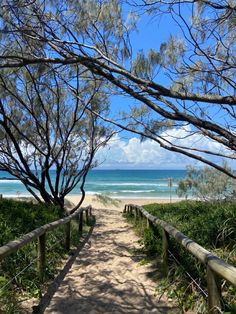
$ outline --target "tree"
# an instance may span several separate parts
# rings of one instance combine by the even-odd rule
[[[151,1],[141,1],[141,6],[132,1],[139,10],[144,10],[145,14],[169,14],[180,28],[182,37],[178,38],[171,36],[168,42],[161,45],[159,51],[149,50],[147,55],[141,52],[132,58],[132,48],[129,41],[129,33],[135,26],[135,19],[125,20],[119,1],[112,0],[102,1],[87,0],[83,1],[74,0],[64,5],[55,0],[50,2],[50,7],[47,1],[22,1],[3,1],[1,13],[2,41],[1,68],[19,68],[29,64],[70,65],[80,64],[87,68],[95,77],[102,77],[111,83],[118,90],[138,100],[138,104],[122,123],[105,117],[104,121],[110,121],[118,126],[154,140],[167,150],[174,151],[201,161],[235,178],[235,174],[220,166],[218,162],[210,160],[212,156],[230,159],[235,159],[236,140],[235,135],[235,57],[235,2],[228,0],[219,4],[218,1],[194,0],[173,1],[169,0]],[[186,129],[186,135],[189,139],[189,145],[185,146],[174,137],[163,136],[159,131],[173,126],[178,129]],[[210,139],[216,149],[205,149],[195,145],[196,134]],[[160,84],[165,71],[168,79],[166,85]],[[10,41],[15,43],[10,52],[8,46]],[[99,117],[100,113],[93,111]]]
[[[184,197],[192,196],[198,199],[206,201],[216,201],[235,200],[236,192],[236,186],[234,180],[225,174],[214,169],[213,168],[205,167],[202,169],[197,169],[193,167],[189,166],[187,169],[187,175],[185,179],[179,181],[177,191],[178,195],[181,197],[186,196]],[[225,166],[230,171],[229,167]]]
[[[98,117],[93,115],[89,109],[93,109],[103,114],[108,111],[108,100],[101,87],[101,81],[91,79],[90,75],[83,67],[75,66],[72,72],[65,68],[59,70],[41,64],[36,66],[26,66],[20,71],[15,70],[3,71],[0,76],[0,135],[1,139],[0,150],[0,168],[8,172],[19,179],[37,200],[58,205],[64,210],[64,197],[80,184],[81,199],[76,208],[81,205],[85,195],[84,186],[88,171],[96,165],[95,156],[98,149],[104,145],[111,137],[113,133]],[[62,80],[68,80],[73,84],[76,95],[68,90]],[[54,178],[51,171],[55,173]],[[63,79],[59,80],[63,74]]]

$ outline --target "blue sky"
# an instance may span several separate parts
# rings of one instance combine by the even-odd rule
[[[97,158],[100,164],[99,168],[110,169],[185,169],[187,165],[203,166],[203,164],[180,154],[171,152],[163,149],[156,143],[148,139],[143,142],[133,133],[122,132],[110,142],[108,146],[99,152]],[[150,48],[158,50],[161,44],[169,39],[170,34],[176,36],[181,36],[179,29],[178,29],[171,18],[167,15],[160,16],[153,19],[144,15],[143,14],[137,24],[138,31],[132,32],[131,41],[134,56],[141,50],[146,51]],[[184,129],[173,129],[171,132],[175,135],[177,131],[182,139],[180,144],[188,147],[192,145],[203,149],[216,151],[222,149],[220,145],[208,139],[196,134],[192,140],[189,139]],[[112,104],[111,108],[114,116],[120,111],[126,110],[137,102],[129,97],[119,96],[114,96],[111,100]],[[160,74],[157,78],[157,82],[164,84],[168,84],[166,78]],[[214,157],[210,157],[211,161],[222,163],[222,159],[217,159]],[[236,165],[235,162],[229,162],[230,166],[235,169]]]
[[[103,149],[98,153],[97,158],[100,164],[99,168],[108,169],[185,169],[188,164],[196,164],[196,162],[179,154],[170,152],[161,148],[158,144],[152,141],[148,140],[141,142],[139,137],[131,133],[125,132],[123,131],[112,140],[107,147]],[[147,51],[150,48],[158,50],[161,44],[165,41],[167,41],[171,33],[175,35],[178,31],[176,27],[170,27],[171,21],[167,15],[153,19],[144,15],[142,15],[137,25],[138,31],[133,31],[131,38],[132,47],[134,56],[141,50]],[[121,96],[115,96],[111,98],[112,115],[116,116],[117,112],[126,110],[137,102],[129,97]],[[162,76],[161,81],[166,80]]]

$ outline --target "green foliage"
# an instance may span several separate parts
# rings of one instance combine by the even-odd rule
[[[236,204],[232,203],[216,203],[212,204],[207,202],[195,201],[183,201],[178,203],[166,204],[152,204],[144,206],[151,214],[170,223],[182,232],[203,246],[208,249],[226,246],[232,250],[235,244],[234,240],[236,237]]]
[[[186,198],[189,196],[193,196],[201,200],[218,201],[228,199],[226,200],[234,199],[236,195],[236,183],[234,179],[223,173],[213,168],[205,167],[202,169],[197,169],[191,166],[187,168],[187,177],[179,182],[177,190],[178,195],[181,197],[185,196]],[[231,172],[231,170],[225,163],[224,168]]]
[[[158,294],[162,297],[164,294],[169,298],[167,299],[175,302],[180,310],[180,313],[186,313],[190,309],[194,309],[194,313],[202,314],[207,312],[207,307],[206,303],[201,295],[197,294],[195,290],[193,285],[189,284],[189,279],[186,275],[184,271],[180,267],[176,267],[172,264],[168,278],[164,279],[158,284],[157,289]]]
[[[32,242],[16,252],[3,259],[0,266],[0,312],[7,313],[25,313],[20,308],[19,298],[23,292],[25,297],[30,297],[39,298],[42,294],[44,286],[39,277],[37,266],[37,241]],[[1,229],[0,242],[0,246],[8,242],[45,224],[61,218],[61,212],[60,208],[43,204],[35,204],[28,202],[24,202],[4,199],[0,201],[0,225]],[[52,280],[58,272],[58,269],[62,262],[63,258],[66,258],[66,254],[64,242],[65,236],[65,226],[61,226],[46,234],[46,266],[44,282]],[[71,223],[71,246],[77,246],[79,238],[78,235],[78,221],[74,219]],[[26,270],[18,275],[24,268]]]
[[[138,53],[133,66],[133,70],[134,74],[139,76],[143,78],[149,78],[153,75],[152,72],[152,66],[151,61],[154,62],[157,60],[158,63],[158,56],[157,58],[154,54],[154,50],[150,55],[150,60],[147,58],[145,56],[143,52],[143,51],[138,52]]]
[[[34,204],[31,202],[24,202],[4,199],[0,201],[0,227],[1,231],[0,238],[0,246],[1,246],[14,239],[41,226],[42,225],[57,219],[60,217],[61,213],[60,208],[51,205],[39,204]]]
[[[155,204],[145,206],[148,211],[159,218],[164,220],[175,226],[179,230],[202,246],[228,261],[230,263],[232,263],[231,258],[236,255],[236,248],[235,244],[236,232],[236,205],[232,203],[214,203],[214,206],[210,203],[197,201],[183,201],[183,202],[171,204]],[[188,272],[190,272],[193,278],[200,278],[201,285],[206,287],[205,267],[200,263],[180,245],[176,241],[172,240],[170,242],[170,249]],[[226,299],[231,303],[235,297],[235,289],[230,290],[227,287],[228,295]],[[172,279],[176,280],[176,276],[172,274]],[[179,280],[176,281],[179,285]]]
[[[166,204],[153,204],[145,205],[144,208],[153,215],[171,224],[190,238],[216,255],[221,257],[234,266],[236,254],[236,247],[235,243],[236,233],[236,204],[228,202],[213,203],[197,201],[183,201],[178,203]],[[170,237],[170,250],[179,261],[181,261],[181,266],[174,264],[170,264],[170,268],[168,278],[163,280],[160,286],[158,283],[158,291],[161,295],[165,293],[168,297],[174,299],[183,313],[188,309],[193,309],[200,313],[206,313],[206,304],[203,297],[192,283],[185,271],[189,272],[193,278],[197,279],[201,286],[206,289],[206,279],[205,266],[199,262],[179,244]],[[144,246],[146,251],[152,255],[157,253],[160,257],[162,253],[161,240],[161,231],[158,227],[146,228],[146,218],[135,223],[135,227],[141,237],[141,242]],[[225,310],[233,308],[235,304],[236,291],[235,287],[229,286],[225,283],[223,292],[225,303]],[[129,220],[134,222],[134,218],[130,215]]]

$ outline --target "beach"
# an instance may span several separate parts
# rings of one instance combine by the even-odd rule
[[[161,203],[170,203],[170,200],[171,199],[157,198],[149,199],[139,198],[117,199],[117,204],[115,205],[110,202],[106,203],[104,203],[100,201],[93,195],[87,195],[82,205],[84,207],[90,205],[94,208],[119,209],[123,210],[124,206],[127,204],[133,204],[141,206],[146,204]],[[70,195],[65,198],[75,205],[79,202],[81,196],[77,195]],[[177,202],[181,200],[182,199],[179,199],[175,198],[171,200],[171,202]]]
[[[103,202],[99,200],[96,196],[97,195],[86,195],[81,207],[85,207],[89,205],[90,205],[95,208],[114,209],[120,208],[123,209],[125,205],[130,204],[138,205],[140,206],[148,204],[159,203],[163,204],[166,203],[173,203],[178,202],[183,200],[183,198],[174,198],[170,199],[158,198],[149,199],[145,198],[133,198],[111,199],[111,201]],[[79,195],[68,195],[65,199],[65,203],[66,207],[70,207],[71,208],[75,206],[79,203],[81,196]],[[23,201],[36,201],[33,197],[29,195],[25,196],[11,195],[3,198],[9,199],[13,199]]]

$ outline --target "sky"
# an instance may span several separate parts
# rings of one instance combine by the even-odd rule
[[[127,139],[120,134],[116,134],[110,141],[107,146],[101,149],[97,154],[96,158],[99,164],[98,168],[101,169],[172,169],[186,169],[187,166],[191,165],[195,167],[202,167],[206,165],[199,161],[187,157],[181,154],[170,152],[160,147],[159,144],[149,139],[142,141],[137,137],[131,136]],[[195,148],[200,147],[207,150],[211,149],[215,151],[221,148],[220,144],[198,134],[196,134],[191,138],[191,143],[194,143]],[[185,146],[189,146],[188,129],[176,129],[174,128],[167,132],[170,138],[174,135],[179,137],[178,144]],[[236,169],[236,163],[229,160],[228,164],[232,169]],[[210,160],[216,161],[213,156]],[[223,160],[219,159],[218,160],[222,164]]]
[[[122,132],[113,138],[106,147],[100,150],[97,155],[97,159],[99,164],[98,168],[105,169],[186,169],[187,165],[203,166],[203,164],[181,154],[170,152],[160,147],[159,144],[149,139],[141,141],[139,137],[131,133],[126,132]],[[148,18],[143,14],[137,24],[138,31],[133,32],[131,36],[132,51],[134,55],[141,50],[147,51],[150,48],[159,50],[160,44],[168,40],[170,34],[178,36],[179,30],[175,27],[171,21],[169,16],[167,15],[153,19]],[[137,101],[129,97],[119,96],[111,97],[111,107],[113,112],[113,116],[116,117],[117,112],[125,110],[125,111]],[[201,148],[206,149],[217,148],[213,142],[207,139],[204,139],[196,134],[194,140],[190,141],[197,145],[201,143]],[[176,135],[176,132],[179,132],[180,137],[184,138],[181,142],[182,145],[186,146],[190,145],[189,140],[186,136],[185,130],[180,130],[172,129],[172,134]],[[157,78],[160,79],[165,80],[165,78]]]
[[[105,169],[184,169],[190,164],[190,160],[178,154],[172,153],[164,149],[160,148],[159,144],[149,140],[141,142],[139,137],[129,132],[121,132],[121,134],[114,137],[110,142],[107,147],[103,148],[97,155],[97,159],[99,164],[98,168]],[[170,28],[165,26],[169,23],[167,16],[153,20],[143,15],[137,23],[137,31],[134,31],[131,36],[132,50],[133,55],[137,54],[140,50],[146,51],[151,48],[159,50],[160,44],[168,39],[170,32]],[[123,96],[116,96],[111,98],[111,106],[113,113],[114,118],[117,112],[126,110],[136,102],[136,100]],[[175,28],[172,32],[177,32],[177,29]]]
[[[174,153],[161,148],[159,144],[149,139],[141,141],[139,137],[131,133],[121,132],[112,139],[109,144],[98,153],[97,158],[99,164],[99,168],[106,169],[185,169],[189,165],[203,167],[205,164],[178,153]],[[131,38],[132,50],[134,55],[142,49],[145,53],[149,48],[159,50],[161,43],[167,41],[170,35],[182,37],[179,29],[174,24],[169,15],[160,16],[152,19],[143,14],[137,24],[138,31],[132,33]],[[223,152],[220,144],[196,134],[190,140],[185,129],[172,129],[172,135],[176,136],[177,132],[181,139],[179,144],[189,147],[190,146],[212,151],[219,151]],[[128,97],[120,96],[116,96],[111,99],[111,107],[115,118],[118,111],[126,110],[137,101]],[[222,165],[223,161],[221,158],[211,157],[208,156],[207,159]],[[167,82],[165,77],[158,75],[157,82],[165,85]],[[236,162],[228,161],[228,165],[235,170]]]
[[[101,149],[98,153],[97,156],[98,163],[100,164],[98,168],[105,169],[185,169],[184,165],[189,165],[189,160],[178,154],[168,152],[168,151],[161,148],[158,144],[153,141],[149,139],[142,141],[136,137],[130,137],[128,140],[117,135],[116,135],[105,148]]]

